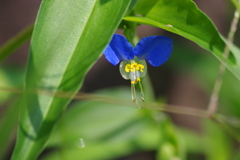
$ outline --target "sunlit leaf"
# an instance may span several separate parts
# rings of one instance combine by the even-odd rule
[[[19,128],[18,132],[17,141],[12,158],[17,160],[21,159],[28,160],[33,160],[41,153],[48,138],[54,124],[58,119],[65,108],[71,99],[67,98],[59,98],[48,95],[41,95],[39,89],[50,90],[55,94],[59,91],[68,91],[70,98],[78,91],[88,70],[100,56],[102,51],[110,40],[113,33],[117,27],[130,2],[129,0],[80,0],[71,0],[67,1],[61,0],[56,1],[48,0],[44,0],[41,5],[36,22],[33,34],[30,48],[25,85],[25,106],[21,106],[21,111]],[[39,94],[31,94],[36,91]]]

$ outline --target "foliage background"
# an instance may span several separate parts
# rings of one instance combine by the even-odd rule
[[[82,102],[77,100],[71,103],[76,106],[84,107],[89,109],[76,109],[75,113],[80,113],[74,117],[74,110],[64,113],[59,124],[66,123],[69,128],[59,127],[50,140],[49,145],[39,159],[59,159],[59,157],[73,159],[71,158],[80,159],[146,159],[172,159],[177,157],[183,159],[207,159],[211,160],[238,159],[239,142],[228,134],[225,130],[209,120],[193,116],[169,113],[159,116],[164,120],[160,120],[158,130],[153,126],[159,123],[148,122],[153,119],[141,118],[141,115],[148,114],[159,114],[157,113],[145,113],[153,111],[146,110],[140,111],[136,108],[126,108],[122,106],[116,107],[110,104],[102,104],[98,102]],[[163,35],[171,37],[174,41],[174,51],[169,61],[160,67],[156,68],[149,66],[148,70],[150,81],[153,87],[154,95],[158,102],[177,105],[178,107],[187,106],[199,109],[207,109],[209,98],[217,75],[219,62],[215,57],[192,42],[181,37],[163,30],[145,25],[138,26],[138,34],[140,38],[152,35]],[[4,44],[9,38],[14,36],[28,25],[34,22],[41,1],[21,0],[23,1],[5,0],[0,2],[0,45]],[[111,95],[115,94],[120,96],[129,94],[123,99],[130,99],[130,93],[123,88],[129,88],[129,82],[121,78],[118,69],[106,61],[104,57],[101,57],[88,73],[80,92],[92,93],[96,92],[101,95],[106,94]],[[28,54],[29,44],[27,43],[20,48],[5,60],[1,65],[0,82],[1,86],[7,86],[22,87],[23,83]],[[217,27],[220,33],[226,37],[229,30],[230,23],[235,9],[230,1],[218,0],[209,0],[207,1],[195,0],[198,7],[209,16]],[[7,106],[17,106],[13,103],[19,104],[18,95],[8,95],[9,93],[3,91],[2,98],[1,110],[2,125],[9,126],[9,139],[5,143],[3,138],[1,147],[6,146],[2,156],[5,159],[9,159],[15,142],[16,128],[18,117],[17,108]],[[219,104],[219,112],[229,116],[240,117],[240,112],[238,108],[240,103],[239,94],[239,82],[232,74],[227,71],[220,95]],[[82,127],[85,132],[81,133],[86,143],[84,149],[80,148],[74,148],[75,140],[80,137],[73,134],[64,133],[72,128],[71,133],[78,132],[82,132],[77,129]],[[235,34],[236,40],[236,45],[239,46],[239,32]],[[111,118],[105,118],[110,115],[114,115],[118,117],[115,121]],[[97,131],[100,136],[90,136],[89,133],[93,133]],[[107,126],[104,129],[93,130],[100,126]],[[114,122],[110,127],[108,126],[109,120]],[[77,118],[86,116],[86,120],[78,119]],[[94,153],[97,157],[88,158]],[[11,122],[5,117],[11,116]],[[162,135],[162,139],[155,135]],[[119,29],[117,33],[123,33]],[[103,155],[104,151],[109,153]],[[111,88],[119,88],[114,90]],[[139,137],[138,131],[141,133]]]

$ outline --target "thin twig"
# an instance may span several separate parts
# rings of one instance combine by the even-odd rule
[[[76,93],[72,92],[60,91],[54,92],[50,90],[42,90],[44,89],[40,90],[30,91],[31,94],[34,94],[46,96],[51,96],[63,98],[70,98],[76,100],[82,100],[99,102],[111,104],[127,106],[132,107],[137,107],[135,103],[133,103],[130,99],[128,100],[119,98],[115,98],[110,96],[98,95],[94,94],[82,93]],[[171,105],[167,104],[155,103],[142,102],[141,105],[144,108],[152,110],[156,110],[173,113],[187,115],[194,116],[202,118],[208,118],[207,115],[207,111],[190,107],[185,106]],[[0,91],[3,92],[9,92],[18,94],[22,94],[24,93],[23,89],[19,88],[0,87]]]
[[[225,64],[229,55],[229,53],[230,51],[228,46],[233,43],[235,33],[237,29],[237,26],[239,18],[239,12],[237,9],[234,14],[234,17],[232,21],[230,29],[227,40],[227,43],[224,49],[222,60],[222,62],[219,67],[219,70],[217,78],[214,85],[213,91],[211,95],[210,101],[208,107],[208,115],[211,119],[212,116],[216,111],[218,107],[218,102],[219,94],[222,84],[223,77],[225,72]],[[240,2],[240,0],[239,0],[239,4]]]
[[[126,106],[133,107],[137,108],[136,104],[134,103],[129,99],[129,100],[111,97],[109,96],[91,94],[83,93],[78,93],[62,91],[57,91],[45,90],[41,89],[41,90],[30,91],[27,93],[34,94],[44,96],[51,96],[65,98],[69,98],[77,100],[83,100],[92,101],[110,104]],[[145,109],[162,111],[165,112],[173,113],[204,118],[208,119],[209,118],[208,113],[206,110],[198,109],[190,107],[174,105],[155,103],[142,102],[140,106],[144,106]],[[240,141],[240,137],[238,132],[237,132],[240,128],[240,119],[223,115],[219,114],[213,114],[215,115],[210,119],[214,121],[223,128],[232,136],[237,140]],[[18,88],[0,87],[0,91],[3,92],[9,92],[19,94],[25,94],[25,92],[22,88]]]

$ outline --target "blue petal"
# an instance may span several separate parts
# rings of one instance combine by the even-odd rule
[[[114,34],[114,35],[111,41],[103,53],[108,61],[114,65],[116,65],[121,61],[125,61],[130,60],[134,58],[134,55],[132,45],[128,42],[126,38],[120,35]]]
[[[144,38],[137,44],[137,45],[134,49],[134,53],[138,60],[146,59],[151,65],[155,67],[159,66],[165,62],[166,62],[172,52],[172,41],[169,37],[161,36],[152,36]]]

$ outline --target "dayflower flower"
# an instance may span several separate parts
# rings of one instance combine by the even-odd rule
[[[131,80],[132,87],[132,91],[135,92],[135,87],[133,86],[142,80],[140,79],[146,75],[147,69],[146,61],[151,65],[155,67],[159,66],[165,62],[166,62],[172,52],[172,41],[169,37],[161,36],[152,36],[141,39],[139,43],[133,48],[131,44],[127,40],[126,38],[120,35],[114,34],[113,38],[105,50],[104,54],[107,60],[115,66],[121,61],[120,66],[120,72],[123,78]],[[136,95],[135,93],[132,94],[134,102],[136,99]],[[141,88],[141,83],[139,83]]]

